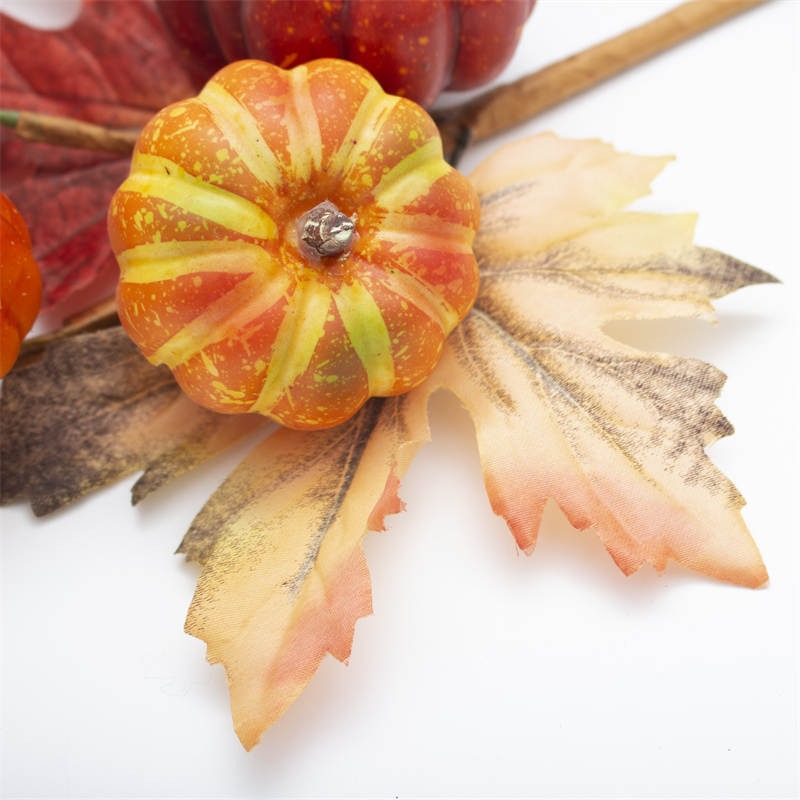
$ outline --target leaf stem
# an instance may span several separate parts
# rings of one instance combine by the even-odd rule
[[[108,128],[69,118],[0,108],[0,124],[16,129],[17,136],[25,140],[69,147],[103,151],[129,156],[133,151],[139,134],[139,130],[123,130]]]
[[[34,337],[26,338],[22,343],[19,356],[15,364],[14,369],[26,366],[37,361],[46,348],[53,343],[85,333],[106,329],[120,324],[115,297],[112,296],[67,319],[63,327],[53,332]]]
[[[509,84],[498,86],[465,103],[432,112],[442,137],[445,155],[454,167],[468,146],[530,119],[540,113],[658,54],[743,12],[763,4],[769,0],[690,0],[654,20]],[[0,110],[0,125],[16,128],[18,136],[31,141],[112,152],[121,155],[131,155],[140,131],[111,129],[71,119],[11,110]]]

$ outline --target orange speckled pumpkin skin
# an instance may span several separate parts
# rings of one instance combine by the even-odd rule
[[[471,247],[479,222],[479,200],[467,179],[444,162],[437,129],[425,112],[412,102],[385,94],[367,72],[352,63],[325,58],[288,71],[257,61],[239,61],[221,70],[197,97],[163,109],[145,128],[136,147],[130,176],[117,192],[109,210],[109,234],[122,271],[117,296],[122,325],[152,363],[167,363],[186,392],[200,405],[225,413],[260,412],[291,428],[328,428],[352,416],[369,397],[400,394],[421,383],[437,363],[446,336],[470,310],[478,291],[478,269]],[[328,200],[356,224],[350,247],[339,255],[318,257],[299,240],[304,214]]]
[[[18,356],[22,340],[34,324],[40,307],[42,294],[42,282],[40,273],[31,251],[31,237],[19,212],[6,195],[0,192],[0,377],[4,377],[14,364]]]

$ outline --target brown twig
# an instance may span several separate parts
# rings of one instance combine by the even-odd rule
[[[25,339],[21,345],[20,354],[14,366],[16,369],[37,361],[46,348],[53,343],[81,334],[100,330],[120,324],[117,311],[116,298],[112,296],[81,312],[67,319],[63,327],[53,332]]]
[[[455,164],[468,144],[482,140],[521,123],[625,70],[749,9],[762,4],[768,0],[692,0],[641,26],[525,77],[513,83],[497,87],[464,104],[433,113],[442,135],[445,153],[451,164]]]
[[[117,130],[68,118],[47,115],[24,111],[13,111],[3,110],[0,114],[0,122],[3,126],[15,128],[17,134],[20,138],[31,141],[84,149],[104,151],[126,156],[132,153],[140,131],[136,130]]]
[[[434,116],[441,132],[446,156],[454,165],[469,143],[479,141],[519,124],[629,68],[747,10],[762,4],[768,0],[691,0],[652,21],[510,84],[499,86],[466,103],[436,112]],[[132,154],[139,131],[111,129],[74,120],[21,111],[0,111],[0,124],[16,128],[19,137],[32,141],[113,152],[122,155]]]

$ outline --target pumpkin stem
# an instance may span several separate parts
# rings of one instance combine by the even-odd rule
[[[338,255],[346,250],[351,245],[355,229],[355,224],[353,220],[343,213],[331,201],[324,201],[306,213],[300,222],[301,239],[315,254],[322,257]]]

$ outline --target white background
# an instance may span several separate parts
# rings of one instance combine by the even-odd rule
[[[698,243],[723,250],[779,276],[783,284],[753,287],[718,302],[719,326],[683,321],[616,324],[613,333],[640,347],[705,358],[730,375],[719,404],[738,432],[711,448],[712,458],[749,500],[744,515],[771,573],[771,588],[755,592],[716,582],[672,564],[661,578],[649,567],[625,579],[590,530],[579,534],[550,506],[534,556],[523,557],[484,496],[471,420],[451,396],[436,395],[431,408],[433,441],[417,457],[400,489],[408,509],[364,541],[374,585],[374,616],[359,622],[349,667],[327,658],[304,694],[249,755],[231,730],[224,670],[204,662],[204,644],[181,632],[198,569],[172,554],[197,510],[249,448],[246,443],[136,507],[128,505],[133,477],[40,521],[21,502],[2,510],[3,718],[2,787],[5,798],[275,798],[279,797],[798,798],[798,191],[799,5],[797,0],[774,0],[469,152],[461,167],[467,172],[504,141],[547,129],[569,138],[601,138],[628,152],[677,156],[637,208],[660,212],[699,211]],[[653,18],[678,4],[664,1],[540,0],[504,81],[518,77]]]

